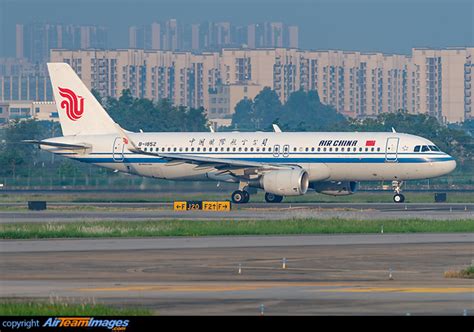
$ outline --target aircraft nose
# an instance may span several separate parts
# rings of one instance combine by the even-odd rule
[[[455,162],[454,157],[452,160],[448,161],[447,168],[447,172],[449,173],[453,171],[456,167],[457,165],[456,160]]]
[[[452,158],[452,159],[445,162],[444,165],[444,174],[447,174],[451,172],[455,169],[457,164],[455,160],[450,156],[448,156]]]

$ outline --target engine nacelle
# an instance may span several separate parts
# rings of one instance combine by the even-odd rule
[[[338,196],[350,195],[356,192],[358,188],[358,182],[352,181],[341,181],[343,182],[335,181],[327,181],[323,182],[315,182],[311,183],[311,188],[317,192],[323,194],[329,195]]]
[[[294,169],[290,170],[277,170],[268,172],[264,174],[260,180],[260,187],[264,189],[266,193],[271,193],[276,195],[285,196],[293,196],[302,195],[306,193],[309,186],[309,176],[307,172],[303,169]]]

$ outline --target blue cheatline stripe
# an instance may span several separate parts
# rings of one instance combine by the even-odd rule
[[[318,158],[292,158],[289,157],[285,158],[225,158],[238,161],[249,161],[267,163],[279,163],[283,164],[292,163],[386,163],[386,158],[324,158],[326,157]],[[130,158],[126,157],[122,160],[115,160],[112,158],[100,157],[102,158],[82,158],[70,157],[76,160],[83,162],[94,163],[112,163],[116,162],[133,163],[167,163],[168,161],[164,159],[156,157],[144,158],[136,157],[138,158]],[[441,162],[455,160],[451,157],[442,157],[438,158],[397,158],[398,163],[414,163]]]
[[[178,152],[161,152],[161,153],[181,155],[203,155],[207,156],[226,155],[232,154],[233,155],[266,155],[273,156],[273,153],[257,152]],[[302,152],[298,153],[289,153],[289,155],[367,155],[371,156],[376,155],[380,155],[385,156],[386,152],[321,152]],[[409,155],[419,157],[422,153],[406,152],[400,152],[396,155]],[[112,155],[112,152],[93,152],[88,155]],[[423,153],[422,156],[444,156],[444,153]],[[137,156],[137,153],[124,152],[123,155],[132,155]],[[72,153],[57,153],[55,154],[68,155]],[[280,152],[280,158],[284,155]]]

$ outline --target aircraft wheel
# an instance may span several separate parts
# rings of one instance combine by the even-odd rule
[[[405,199],[404,195],[400,194],[395,194],[393,197],[393,201],[396,203],[403,203]]]
[[[247,203],[249,201],[250,195],[245,191],[237,190],[233,192],[231,198],[233,203],[239,204],[243,203]]]
[[[265,193],[265,201],[269,203],[279,203],[283,200],[283,196],[276,195],[271,193]]]
[[[248,191],[242,190],[244,191],[242,191],[244,195],[244,199],[243,203],[248,203],[250,199],[250,195]]]

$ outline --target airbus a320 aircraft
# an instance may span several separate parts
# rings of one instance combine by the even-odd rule
[[[393,200],[398,203],[405,201],[401,191],[402,181],[407,180],[432,178],[447,174],[455,169],[457,163],[451,156],[443,152],[430,141],[421,137],[393,132],[369,132],[365,133],[349,132],[260,132],[242,133],[238,132],[136,133],[124,130],[111,118],[67,63],[49,63],[48,68],[61,125],[64,136],[29,142],[39,144],[40,148],[65,157],[132,174],[161,179],[199,181],[208,180],[238,183],[238,189],[232,193],[233,203],[245,203],[249,201],[251,188],[259,188],[265,190],[265,201],[275,203],[281,202],[284,196],[304,195],[310,189],[323,194],[334,195],[348,195],[356,192],[359,181],[390,180],[395,192]]]

